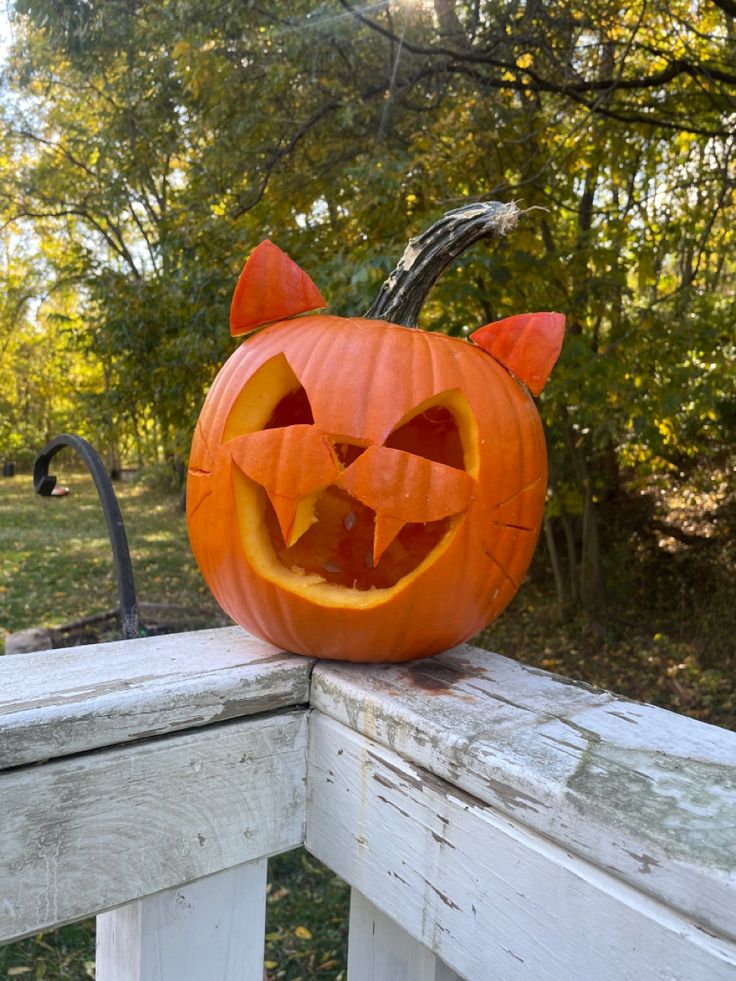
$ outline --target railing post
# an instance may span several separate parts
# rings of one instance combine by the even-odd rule
[[[202,981],[210,978],[219,981],[263,981],[267,859],[260,859],[126,905],[97,917],[96,978],[100,981]]]
[[[428,948],[414,938],[388,917],[354,887],[351,892],[348,950],[348,981],[408,981],[461,981],[460,977],[435,956]]]

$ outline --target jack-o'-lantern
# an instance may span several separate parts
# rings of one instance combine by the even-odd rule
[[[224,611],[250,631],[284,649],[320,657],[365,661],[399,661],[431,655],[469,638],[507,606],[527,570],[539,531],[546,489],[546,457],[541,422],[525,384],[538,394],[559,352],[565,318],[549,313],[521,315],[479,329],[471,342],[382,321],[309,313],[326,305],[310,278],[269,241],[253,251],[238,282],[230,315],[233,334],[268,325],[242,343],[214,380],[197,425],[190,460],[187,509],[191,544],[205,580]]]

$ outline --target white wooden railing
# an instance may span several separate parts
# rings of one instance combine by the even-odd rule
[[[234,628],[0,658],[0,942],[98,913],[97,981],[230,981],[262,978],[267,857],[302,844],[352,885],[348,969],[350,981],[447,981],[458,977],[483,981],[713,981],[736,978],[736,735],[665,711],[618,698],[465,645],[429,661],[394,667],[319,662],[283,653]]]

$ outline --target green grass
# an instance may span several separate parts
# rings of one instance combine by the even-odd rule
[[[348,911],[348,888],[344,881],[300,848],[270,860],[266,915],[265,967],[264,981],[297,981],[314,978],[330,981],[345,981],[346,971]],[[25,978],[34,981],[41,978],[47,981],[84,981],[95,976],[94,967],[95,921],[90,919],[0,947],[0,979]]]
[[[80,981],[95,977],[94,966],[94,920],[88,920],[28,938],[22,941],[0,947],[0,978],[19,978],[34,981],[38,979],[57,979],[67,981]]]
[[[41,498],[35,495],[29,475],[0,480],[0,634],[40,625],[57,625],[116,607],[117,597],[111,550],[102,511],[92,480],[87,474],[59,471],[59,483],[70,487],[67,497]],[[198,571],[188,544],[184,516],[178,508],[177,496],[148,483],[115,485],[128,537],[139,601],[181,604],[208,612],[214,624],[220,615]]]

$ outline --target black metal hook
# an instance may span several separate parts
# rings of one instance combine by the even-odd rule
[[[57,481],[56,476],[48,473],[50,461],[65,445],[75,449],[83,459],[94,481],[103,510],[112,547],[119,599],[123,639],[131,639],[139,636],[138,609],[127,537],[117,499],[108,474],[98,453],[88,441],[81,437],[71,434],[63,434],[50,441],[39,453],[34,464],[33,480],[35,492],[42,496],[51,496]]]

